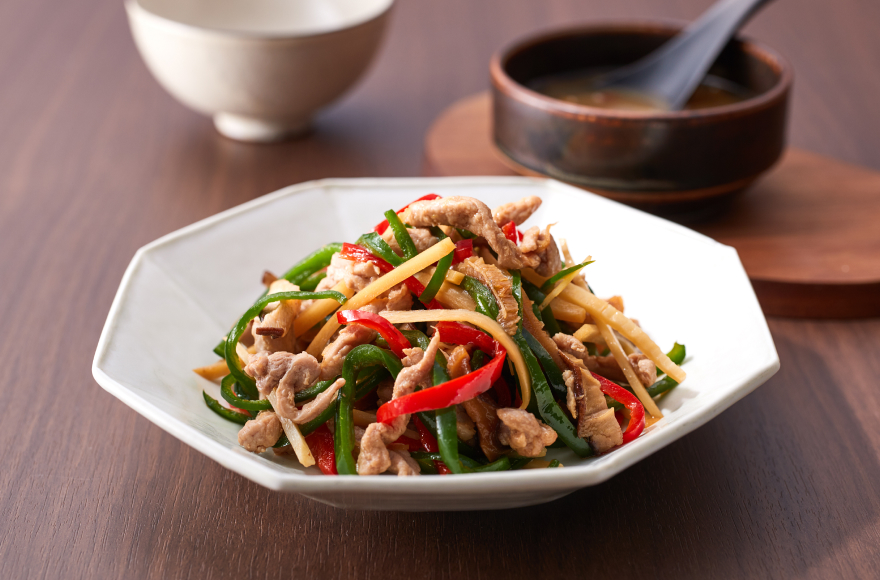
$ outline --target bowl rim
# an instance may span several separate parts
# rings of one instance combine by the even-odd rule
[[[201,26],[172,19],[150,10],[141,4],[140,0],[124,0],[124,5],[129,18],[143,17],[160,26],[164,27],[172,32],[184,33],[218,39],[237,40],[280,41],[298,40],[316,38],[331,35],[369,24],[386,17],[395,4],[397,0],[382,0],[383,4],[378,10],[358,19],[353,20],[342,27],[303,33],[292,32],[288,33],[238,30]]]
[[[514,80],[505,70],[506,64],[513,55],[550,41],[565,37],[590,35],[600,33],[678,33],[689,23],[683,21],[667,19],[636,20],[626,19],[593,22],[567,27],[549,29],[517,40],[501,48],[492,55],[490,62],[490,76],[493,88],[512,98],[552,114],[571,117],[581,117],[592,122],[601,120],[636,121],[657,120],[661,121],[706,120],[727,116],[738,116],[755,112],[771,106],[787,96],[793,81],[793,70],[789,62],[778,53],[764,44],[740,34],[734,37],[743,52],[765,63],[777,72],[777,81],[770,89],[755,96],[736,103],[693,110],[667,111],[631,111],[601,108],[568,102],[539,93]]]

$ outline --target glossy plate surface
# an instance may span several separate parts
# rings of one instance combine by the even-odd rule
[[[125,274],[102,333],[93,364],[93,375],[102,387],[160,427],[226,467],[270,489],[296,492],[332,505],[360,509],[424,511],[508,508],[542,503],[606,480],[657,450],[702,425],[771,377],[779,369],[779,360],[765,320],[735,250],[678,225],[551,180],[514,177],[406,179],[332,179],[293,185],[174,232],[138,250]],[[599,296],[623,295],[626,309],[665,351],[676,341],[687,344],[687,380],[659,402],[665,417],[636,441],[599,458],[580,459],[566,449],[551,450],[547,458],[559,458],[565,468],[445,477],[325,477],[315,468],[302,468],[295,460],[277,457],[270,451],[258,457],[237,446],[237,426],[213,414],[202,402],[202,389],[219,399],[219,389],[190,370],[217,360],[210,350],[262,291],[260,280],[264,269],[279,273],[323,243],[353,240],[379,222],[385,209],[398,208],[429,192],[477,197],[492,206],[536,194],[545,201],[526,226],[558,222],[553,230],[556,240],[567,239],[576,260],[593,255],[586,277]]]

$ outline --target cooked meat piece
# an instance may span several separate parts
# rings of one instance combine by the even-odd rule
[[[489,461],[493,461],[499,457],[504,449],[498,437],[497,429],[499,420],[497,413],[498,408],[497,404],[485,395],[479,395],[473,399],[461,403],[467,414],[474,422],[479,433],[479,440],[480,446]]]
[[[459,272],[478,280],[487,286],[493,294],[499,307],[498,322],[508,335],[515,335],[519,320],[518,307],[512,292],[512,281],[509,275],[497,267],[486,263],[479,257],[469,257],[456,266]]]
[[[483,238],[498,255],[498,261],[506,269],[520,269],[524,263],[522,253],[516,245],[508,240],[495,222],[489,209],[484,203],[472,198],[455,196],[428,201],[421,201],[411,204],[401,216],[402,220],[409,225],[422,227],[438,225],[447,225],[467,230]]]
[[[391,311],[411,310],[413,301],[412,296],[409,290],[403,283],[392,288],[375,299],[365,306],[359,309],[371,312],[375,314],[386,310]]]
[[[517,201],[500,205],[493,210],[493,216],[494,220],[499,226],[503,226],[512,221],[518,226],[525,222],[540,206],[543,200],[536,196],[527,196]]]
[[[260,396],[265,399],[272,390],[283,384],[285,388],[295,393],[314,384],[318,380],[319,366],[315,358],[305,352],[295,355],[288,352],[267,353],[261,352],[252,356],[244,370],[248,375],[255,378]]]
[[[536,226],[525,231],[519,247],[525,256],[524,262],[531,267],[541,276],[548,277],[555,275],[562,269],[562,261],[558,247],[550,231],[550,225],[543,232]]]
[[[580,360],[564,353],[562,357],[567,367],[563,374],[568,392],[567,400],[569,404],[569,409],[578,421],[578,436],[584,438],[597,453],[601,453],[613,447],[622,443],[622,432],[614,416],[613,410],[608,408],[605,399],[598,382],[584,367]]]
[[[396,417],[391,424],[373,423],[368,426],[360,443],[360,452],[357,462],[358,475],[374,475],[382,473],[392,467],[392,459],[386,446],[398,439],[406,429],[410,416],[406,414]],[[406,356],[402,361],[404,367],[395,380],[392,399],[396,399],[411,393],[418,385],[425,386],[430,385],[431,375],[436,354],[439,347],[439,334],[435,334],[430,343],[427,350],[423,352],[420,348],[404,349]],[[402,469],[398,461],[395,468]],[[398,471],[398,475],[403,475],[403,471]]]
[[[476,430],[474,422],[470,418],[464,408],[460,405],[456,405],[455,407],[457,422],[457,434],[460,439],[466,442],[471,441],[476,435]]]
[[[336,339],[325,347],[322,353],[322,361],[320,365],[320,380],[328,380],[340,375],[346,355],[355,347],[372,342],[377,336],[376,332],[362,325],[352,324],[344,327],[339,333]]]
[[[408,228],[408,232],[414,243],[419,253],[423,252],[440,241],[433,235],[429,229],[425,228]],[[403,253],[399,246],[391,228],[387,228],[381,236],[388,244],[395,253],[402,257]]]
[[[345,379],[339,378],[328,388],[311,401],[298,408],[296,406],[294,391],[283,383],[276,389],[277,401],[276,411],[280,416],[299,424],[305,423],[315,418],[328,407],[336,398],[336,393],[345,383]]]
[[[470,361],[470,356],[465,346],[457,345],[449,355],[447,361],[447,372],[453,380],[454,379],[463,376],[471,372]]]
[[[379,405],[391,400],[393,395],[393,388],[394,384],[393,380],[387,380],[381,382],[377,388],[376,392],[379,400]]]
[[[243,425],[238,434],[238,444],[251,453],[262,453],[275,444],[281,435],[282,431],[282,426],[275,412],[269,411],[261,411],[254,420],[249,421]]]
[[[613,355],[601,356],[595,356],[589,355],[584,345],[573,336],[558,332],[553,338],[560,350],[575,357],[583,362],[587,369],[611,380],[621,382],[627,382],[625,375]],[[656,365],[642,353],[633,353],[627,357],[642,385],[648,387],[656,381]]]
[[[546,446],[555,442],[558,434],[550,427],[537,420],[532,413],[524,410],[509,408],[497,409],[497,414],[501,422],[498,428],[498,439],[503,444],[508,445],[520,455],[524,457],[540,457],[546,453]]]
[[[420,475],[420,466],[410,455],[408,451],[402,450],[389,451],[390,464],[387,471],[398,476],[413,476]]]
[[[331,262],[327,269],[327,277],[322,280],[319,284],[319,288],[324,289],[330,289],[341,281],[344,281],[348,287],[356,292],[360,291],[376,279],[382,275],[377,266],[370,262],[362,263],[346,259],[337,253],[331,258]]]
[[[302,307],[302,300],[288,300],[273,303],[265,310],[262,320],[258,318],[253,320],[251,328],[257,352],[295,352],[296,338],[293,333],[293,324]],[[281,279],[274,282],[269,286],[268,294],[299,290],[298,286],[291,284],[288,280]],[[275,336],[278,333],[260,334],[260,328],[280,328],[284,333],[280,336]]]

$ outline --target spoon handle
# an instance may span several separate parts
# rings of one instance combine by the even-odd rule
[[[671,40],[647,57],[628,67],[624,67],[611,83],[619,83],[635,90],[644,90],[661,98],[669,104],[672,110],[680,110],[686,103],[732,36],[750,17],[771,0],[720,0]]]

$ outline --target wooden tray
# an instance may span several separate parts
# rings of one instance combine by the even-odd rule
[[[792,148],[787,151],[780,163],[756,184],[733,199],[727,212],[711,221],[690,225],[693,229],[737,249],[765,313],[771,316],[819,318],[852,318],[880,316],[880,173],[801,150]],[[474,175],[513,175],[518,174],[502,161],[491,140],[491,104],[489,93],[481,93],[458,101],[445,110],[431,126],[425,140],[424,174],[435,176]]]

